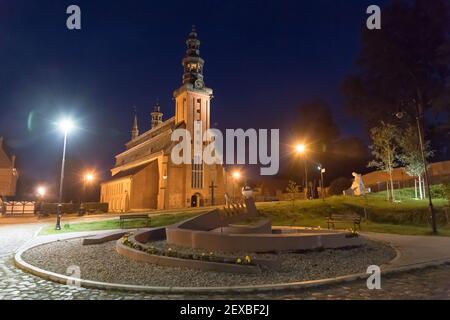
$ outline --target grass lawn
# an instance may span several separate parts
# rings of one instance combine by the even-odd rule
[[[41,230],[40,235],[60,234],[62,233],[86,231],[120,229],[119,218],[116,219],[99,221],[71,223],[62,223],[62,230],[59,231],[55,230],[54,225],[50,225],[45,227]],[[153,217],[151,217],[151,227],[156,227],[168,225],[184,220],[203,213],[204,212],[182,212],[175,214],[164,214]],[[125,223],[125,227],[130,229],[135,228],[145,227],[145,222],[137,220],[127,220]]]
[[[326,220],[331,213],[340,214],[356,213],[364,217],[368,216],[369,220],[363,219],[361,226],[363,231],[411,235],[431,235],[428,208],[428,202],[424,200],[414,200],[410,198],[410,192],[398,190],[397,195],[400,202],[393,203],[386,201],[385,193],[381,192],[372,194],[365,197],[352,197],[338,196],[330,197],[325,200],[307,200],[285,201],[265,203],[258,203],[257,206],[262,215],[271,218],[273,225],[286,226],[298,226],[327,228]],[[84,231],[119,229],[119,219],[112,220],[74,223],[63,223],[61,231],[55,231],[53,225],[43,228],[41,234],[51,234]],[[152,217],[151,227],[168,225],[198,215],[204,212],[182,212],[175,214],[165,214]],[[450,229],[444,207],[448,207],[448,201],[441,199],[433,199],[438,222],[439,235],[450,236]],[[145,227],[142,221],[127,221],[125,225],[129,228]],[[337,224],[336,228],[349,229],[354,225]],[[450,209],[447,214],[450,215]]]
[[[382,192],[377,194],[372,194],[366,197],[352,197],[336,196],[328,198],[324,201],[319,199],[317,200],[305,200],[287,201],[267,203],[258,203],[258,209],[263,215],[272,219],[273,225],[288,226],[299,226],[327,228],[326,220],[331,213],[340,214],[356,213],[365,217],[366,212],[370,220],[363,219],[361,226],[363,231],[368,231],[386,233],[417,235],[427,235],[431,234],[431,228],[428,221],[428,202],[425,200],[416,200],[403,198],[399,203],[391,203],[385,200],[385,196]],[[445,199],[433,199],[433,203],[437,214],[439,235],[450,236],[450,226],[447,222],[445,215],[444,207],[449,205]],[[340,224],[335,227],[345,229],[352,228],[353,225]],[[450,209],[448,213],[450,216]]]

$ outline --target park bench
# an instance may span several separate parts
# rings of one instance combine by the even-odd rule
[[[361,216],[356,214],[331,214],[328,218],[327,222],[329,230],[331,226],[334,230],[335,228],[335,224],[342,223],[352,223],[353,225],[353,229],[356,230],[357,226],[361,231]]]
[[[147,227],[149,227],[151,223],[151,219],[149,215],[147,214],[136,214],[134,215],[121,215],[119,218],[120,222],[119,220],[120,228],[122,228],[123,229],[127,220],[140,220],[145,221]]]

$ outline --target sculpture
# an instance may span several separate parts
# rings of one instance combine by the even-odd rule
[[[355,172],[353,172],[352,175],[354,178],[354,180],[350,188],[353,192],[353,195],[359,196],[361,195],[365,195],[365,187],[362,178],[361,174],[359,174]]]
[[[251,187],[247,186],[246,186],[242,188],[242,194],[244,198],[245,199],[249,199],[253,197],[253,191]]]

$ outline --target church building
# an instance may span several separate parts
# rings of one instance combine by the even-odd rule
[[[16,188],[18,177],[18,172],[15,166],[15,156],[10,153],[7,147],[4,143],[4,138],[0,136],[0,203],[8,197],[15,196],[16,192]]]
[[[222,165],[192,164],[185,164],[177,165],[171,162],[171,152],[176,143],[171,141],[171,135],[173,131],[179,128],[187,129],[194,138],[194,121],[202,121],[202,133],[210,128],[210,104],[213,94],[213,90],[205,86],[203,74],[204,61],[200,56],[200,41],[194,28],[186,41],[187,48],[186,55],[182,61],[184,72],[181,86],[173,92],[175,104],[175,116],[164,121],[159,103],[154,107],[150,121],[150,130],[140,134],[136,113],[131,132],[131,140],[125,144],[126,150],[115,157],[115,165],[111,170],[112,178],[101,185],[101,201],[109,204],[109,210],[113,212],[138,211],[206,206],[224,203],[225,185],[224,187],[225,172]]]

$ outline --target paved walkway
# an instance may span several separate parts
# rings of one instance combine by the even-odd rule
[[[182,298],[195,299],[211,299],[211,297],[196,295],[192,296],[176,295],[156,295],[126,292],[96,290],[70,287],[43,280],[39,278],[23,272],[14,267],[12,258],[14,251],[31,239],[43,224],[23,224],[17,225],[0,226],[0,299],[160,299],[178,299]],[[293,292],[241,296],[242,299],[398,299],[450,299],[450,264],[439,267],[397,274],[382,276],[382,290],[368,290],[364,280],[307,290],[300,290]],[[450,238],[436,237],[424,237],[372,234],[368,237],[391,242],[403,253],[390,267],[401,266],[450,258]],[[219,299],[236,299],[236,294],[228,296],[213,296]]]
[[[116,213],[110,213],[92,214],[81,216],[77,214],[64,214],[62,218],[62,224],[66,221],[75,222],[88,221],[105,220],[116,219],[122,215],[149,214],[153,216],[168,214],[177,214],[181,212],[199,212],[220,208],[220,206],[208,206],[210,207],[187,208],[181,209],[159,210],[146,211],[138,212]],[[37,224],[35,223],[43,224],[47,223],[52,224],[56,223],[56,216],[52,215],[48,217],[39,217],[34,215],[24,216],[5,216],[0,214],[0,228],[2,225],[25,224]]]
[[[450,237],[413,236],[389,234],[373,233],[362,233],[366,236],[375,240],[387,242],[394,246],[398,250],[400,251],[400,257],[391,263],[389,267],[399,267],[412,265],[429,262],[450,261]]]

